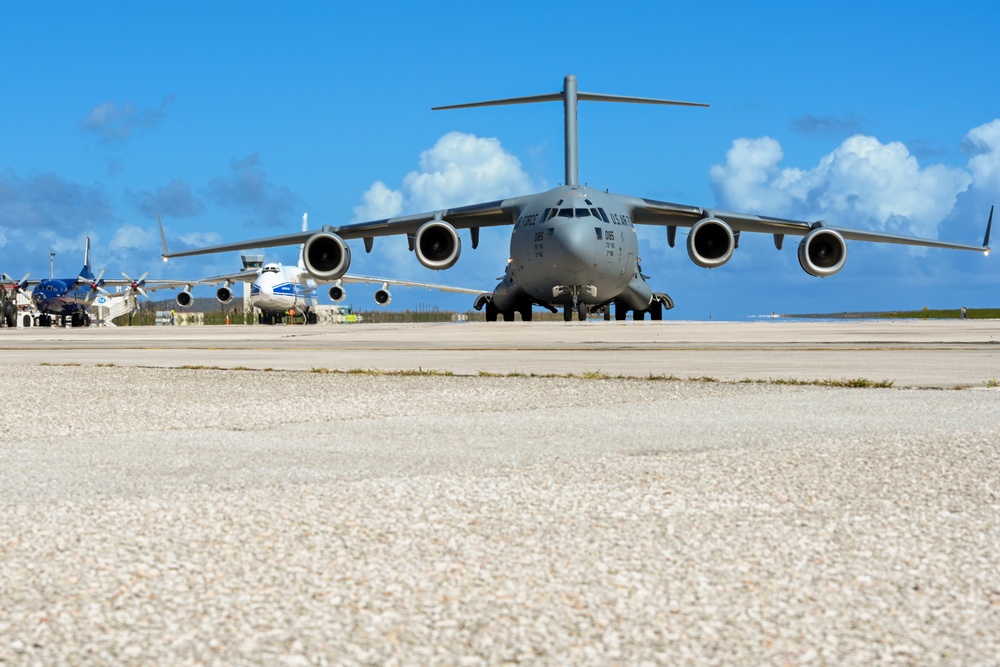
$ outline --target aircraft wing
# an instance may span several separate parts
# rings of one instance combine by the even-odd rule
[[[228,274],[199,279],[195,281],[191,281],[180,283],[173,281],[175,285],[191,285],[195,284],[206,285],[210,285],[224,283],[251,282],[259,276],[259,269],[254,269]]]
[[[726,222],[734,232],[745,232],[771,234],[776,237],[776,243],[780,243],[779,238],[785,235],[804,236],[814,229],[821,227],[838,232],[845,240],[898,244],[984,252],[989,253],[989,239],[992,216],[991,212],[983,245],[973,245],[948,242],[925,238],[869,231],[831,225],[821,221],[810,222],[704,208],[633,197],[633,222],[637,224],[656,225],[668,227],[668,238],[672,238],[669,228],[690,227],[703,218],[715,218]]]
[[[481,294],[490,290],[477,289],[413,281],[347,274],[338,280],[341,282],[371,284],[383,284],[422,288],[430,289],[445,292],[471,294]]]
[[[346,240],[363,238],[369,240],[375,237],[416,233],[424,223],[434,220],[445,220],[458,229],[466,229],[492,226],[513,225],[523,207],[532,197],[517,197],[472,205],[338,226],[327,225],[318,230],[310,230],[283,235],[180,251],[170,252],[164,248],[162,255],[164,259],[251,249],[303,244],[315,234],[322,232],[333,233]]]

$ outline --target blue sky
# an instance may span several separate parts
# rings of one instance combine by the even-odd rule
[[[46,277],[50,250],[56,251],[56,274],[73,275],[80,267],[84,236],[93,238],[95,268],[170,279],[214,275],[239,268],[238,254],[160,262],[155,213],[162,214],[172,249],[294,232],[307,211],[312,226],[346,223],[390,210],[409,212],[542,191],[563,179],[562,116],[557,104],[431,112],[432,106],[559,91],[565,74],[575,73],[582,91],[707,102],[709,109],[582,103],[580,110],[580,180],[617,193],[980,244],[990,204],[1000,204],[1000,53],[995,44],[1000,8],[997,2],[921,3],[676,2],[480,3],[82,3],[42,2],[5,5],[0,23],[0,271]],[[674,319],[741,318],[766,313],[1000,306],[1000,264],[979,254],[852,243],[844,271],[828,279],[811,278],[799,268],[792,239],[779,253],[768,236],[745,235],[732,261],[720,269],[704,270],[691,263],[681,242],[670,250],[661,228],[642,230],[643,269],[676,303]],[[378,239],[371,255],[354,242],[352,272],[493,289],[507,257],[509,232],[485,229],[478,251],[465,244],[457,267],[440,273],[422,269],[400,238]],[[468,308],[469,297],[396,289],[392,307]],[[347,299],[357,307],[372,308],[372,287],[353,286]],[[293,263],[295,249],[273,249],[268,259]]]

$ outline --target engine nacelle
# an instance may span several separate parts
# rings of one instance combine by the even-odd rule
[[[334,284],[329,290],[329,296],[334,302],[338,302],[342,301],[346,297],[346,293],[342,286],[338,284]]]
[[[442,270],[450,268],[458,261],[461,250],[460,239],[454,227],[449,223],[443,220],[433,220],[425,223],[416,231],[414,248],[417,258],[421,264],[427,268],[435,270]]]
[[[339,279],[348,271],[351,260],[350,248],[342,238],[330,232],[321,232],[309,237],[304,246],[303,258],[306,270],[316,279],[322,281],[330,281]]]
[[[382,284],[384,285],[375,292],[374,297],[377,304],[381,306],[385,306],[391,303],[391,294],[388,288],[388,284]]]
[[[827,277],[840,271],[846,262],[847,250],[844,238],[835,230],[819,227],[809,232],[801,241],[798,248],[798,259],[803,270],[814,277]]]
[[[175,301],[179,307],[186,308],[192,305],[193,301],[193,297],[190,291],[184,290],[176,294]]]
[[[704,268],[716,268],[723,265],[731,258],[736,244],[734,232],[726,222],[715,218],[704,218],[696,223],[692,228],[687,240],[687,247],[690,258],[697,265]]]
[[[216,293],[216,297],[219,302],[223,304],[229,304],[233,299],[233,293],[231,289],[227,286],[223,286],[218,289]]]

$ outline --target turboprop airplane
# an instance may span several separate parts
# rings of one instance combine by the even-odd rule
[[[982,246],[978,246],[854,229],[819,221],[809,222],[718,210],[611,193],[579,183],[577,115],[578,101],[613,102],[708,107],[704,104],[580,92],[574,75],[567,75],[561,92],[441,107],[436,110],[559,101],[563,103],[565,138],[565,184],[542,193],[340,226],[324,226],[322,230],[203,248],[166,255],[171,257],[303,243],[305,269],[317,280],[337,280],[348,271],[352,255],[346,241],[361,238],[370,253],[375,237],[405,234],[418,261],[427,268],[442,270],[454,266],[462,252],[458,229],[469,229],[473,249],[478,245],[480,227],[512,226],[509,257],[503,278],[493,292],[479,295],[474,307],[486,309],[487,320],[512,319],[516,311],[527,321],[535,304],[552,309],[562,307],[566,321],[603,309],[607,318],[614,303],[616,319],[625,319],[630,309],[634,318],[662,319],[662,311],[674,305],[668,295],[653,291],[639,265],[636,225],[664,226],[669,246],[674,247],[678,227],[689,229],[686,246],[691,261],[704,268],[719,268],[733,256],[743,232],[772,234],[776,248],[781,250],[785,236],[801,237],[797,253],[801,268],[814,277],[829,277],[845,267],[848,240],[979,251],[988,255],[992,208]]]
[[[88,326],[92,323],[89,309],[100,295],[113,299],[130,299],[134,310],[136,296],[140,294],[148,298],[147,291],[174,288],[192,284],[185,281],[172,281],[164,280],[146,281],[146,273],[135,281],[123,273],[123,279],[103,279],[104,269],[96,277],[91,267],[90,237],[85,241],[84,264],[76,277],[29,280],[30,274],[26,274],[21,280],[15,281],[5,273],[1,276],[4,283],[11,284],[12,294],[22,293],[28,296],[39,314],[37,320],[37,326],[52,326],[55,318],[59,318],[62,326],[66,326],[68,320],[71,327]],[[123,291],[109,293],[105,287],[116,287]]]
[[[251,282],[250,304],[261,311],[259,322],[264,325],[283,321],[286,314],[292,312],[302,314],[307,325],[317,323],[315,308],[319,304],[318,295],[319,287],[306,267],[303,248],[301,244],[297,267],[285,266],[279,263],[266,263],[259,269],[204,279],[201,283],[225,283],[216,291],[216,299],[222,303],[229,303],[233,300],[232,284],[238,282]],[[335,280],[328,293],[334,302],[342,302],[347,295],[342,284],[352,282],[382,285],[375,293],[375,300],[378,305],[385,306],[391,302],[390,285],[425,288],[446,292],[480,294],[481,290],[419,282],[346,274]],[[193,300],[189,287],[176,295],[176,302],[182,307],[190,306]],[[158,219],[164,258],[169,256],[162,224]],[[308,215],[304,213],[302,227],[304,233],[308,227]]]

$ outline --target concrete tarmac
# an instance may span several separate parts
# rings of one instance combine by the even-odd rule
[[[0,424],[0,665],[505,665],[901,664],[1000,665],[1000,401],[997,322],[479,324],[83,330],[0,330],[6,396]],[[891,379],[894,387],[859,389],[740,380]],[[456,374],[322,373],[334,369],[418,369]]]
[[[862,378],[876,382],[889,381],[898,386],[942,387],[981,386],[1000,380],[1000,320],[925,320],[817,322],[776,320],[750,323],[713,322],[539,323],[383,324],[308,326],[155,327],[71,329],[21,329],[0,331],[0,353],[6,363],[103,364],[175,367],[184,365],[287,370],[423,370],[461,374],[598,374],[634,377],[712,378],[722,380],[833,380]]]

